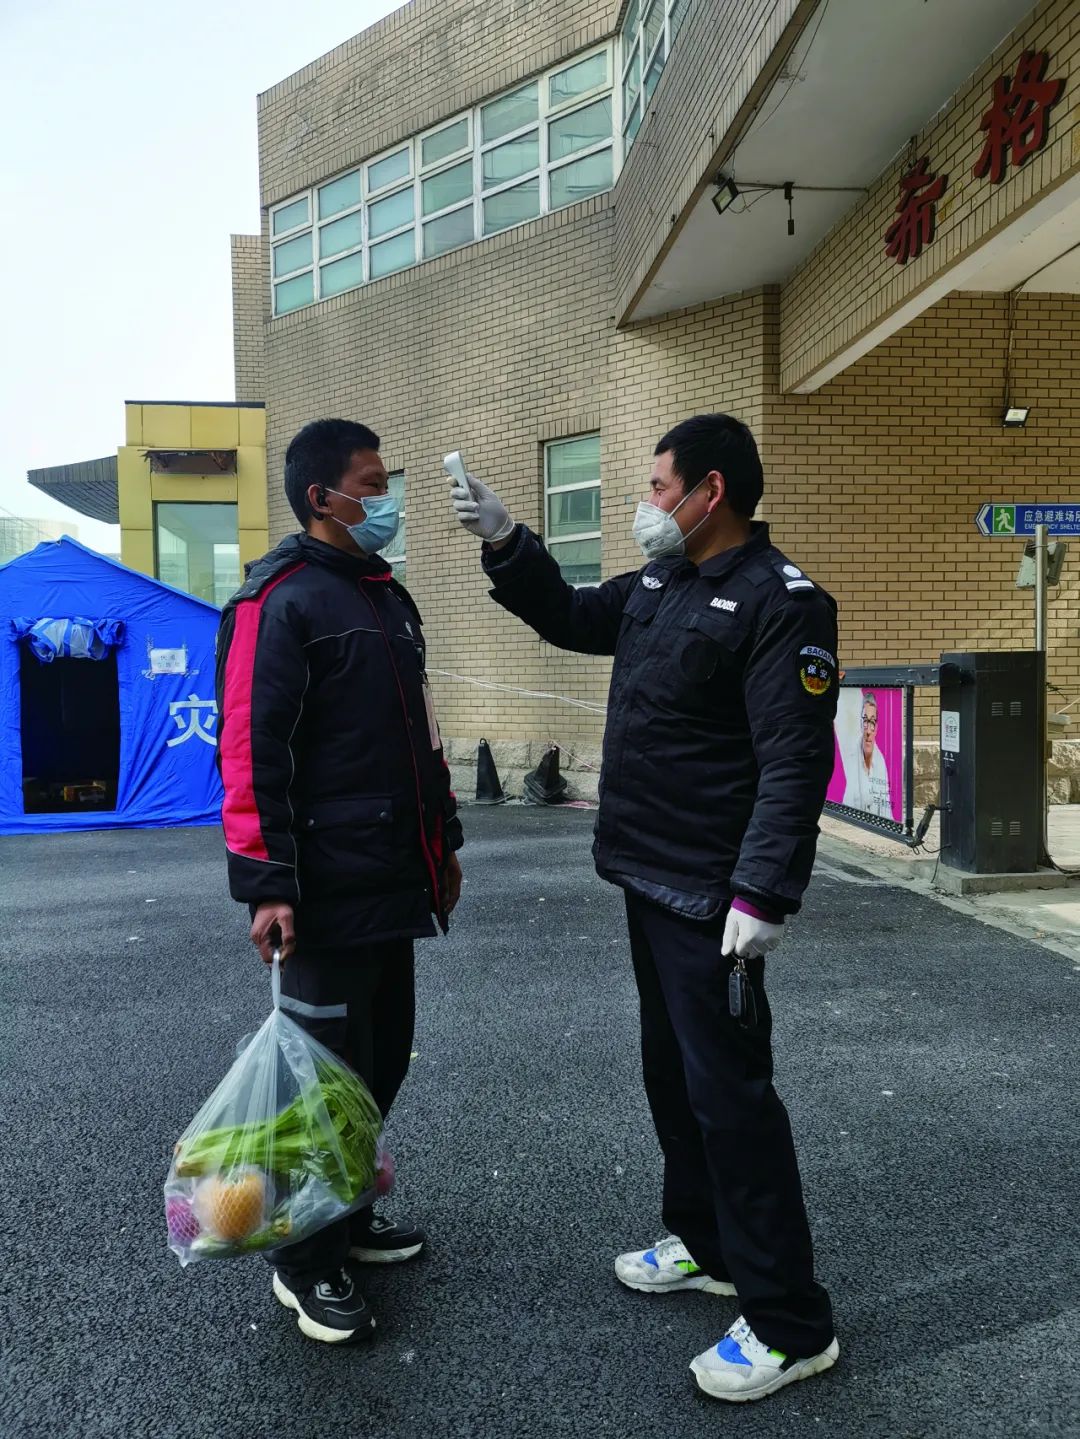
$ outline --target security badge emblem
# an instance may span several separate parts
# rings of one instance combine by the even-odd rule
[[[815,697],[822,697],[831,689],[836,673],[836,660],[829,652],[817,647],[808,646],[801,649],[798,658],[798,667],[801,684],[807,693]]]

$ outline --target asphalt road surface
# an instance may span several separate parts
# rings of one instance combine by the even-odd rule
[[[366,1292],[380,1323],[370,1347],[332,1351],[305,1340],[271,1294],[268,1271],[258,1258],[181,1268],[166,1247],[161,1191],[172,1143],[269,1008],[269,984],[226,889],[217,830],[110,833],[0,840],[0,1195],[2,1199],[0,1434],[204,1439],[477,1439],[563,1435],[696,1439],[700,1436],[1000,1436],[1080,1434],[1080,1198],[1077,1183],[1080,966],[932,902],[857,874],[820,876],[770,968],[779,1086],[793,1117],[822,1278],[833,1292],[843,1353],[836,1369],[751,1407],[726,1407],[697,1394],[686,1365],[732,1322],[733,1301],[696,1294],[653,1299],[623,1290],[612,1276],[612,1255],[659,1237],[659,1158],[639,1079],[636,1008],[618,894],[594,877],[588,855],[590,814],[508,807],[466,813],[468,883],[452,938],[420,946],[420,1015],[413,1069],[391,1121],[400,1179],[393,1204],[428,1226],[431,1252],[416,1264],[373,1272]]]

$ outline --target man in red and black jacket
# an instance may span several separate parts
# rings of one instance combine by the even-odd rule
[[[277,949],[285,961],[281,989],[290,1014],[361,1073],[385,1117],[408,1069],[414,1022],[413,940],[445,930],[461,887],[461,829],[428,689],[421,615],[378,552],[392,541],[400,521],[375,434],[364,425],[335,419],[314,421],[297,434],[286,453],[285,490],[304,532],[290,536],[248,570],[245,584],[223,610],[217,653],[218,759],[224,787],[223,817],[231,895],[251,909],[253,941],[268,964]],[[367,1335],[375,1325],[356,1283],[355,1263],[403,1260],[420,1252],[425,1238],[417,1227],[365,1211],[275,1253],[274,1290],[280,1301],[297,1312],[303,1333],[328,1343]]]

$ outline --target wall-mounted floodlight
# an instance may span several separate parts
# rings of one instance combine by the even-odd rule
[[[1026,425],[1031,407],[1007,406],[1003,412],[1002,425],[1006,428],[1021,428]]]
[[[735,199],[750,192],[782,192],[788,208],[787,232],[789,236],[794,235],[793,196],[796,191],[827,193],[856,193],[865,195],[869,191],[864,187],[848,187],[801,185],[793,181],[767,182],[744,180],[738,184],[728,176],[718,172],[713,182],[718,188],[711,198],[711,202],[719,215],[725,214]],[[743,209],[748,209],[755,201],[749,201]]]
[[[721,174],[716,177],[716,183],[719,188],[712,198],[712,203],[718,214],[723,214],[740,193],[738,188],[733,180]]]

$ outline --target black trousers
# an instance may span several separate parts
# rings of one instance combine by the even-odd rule
[[[289,1017],[351,1065],[366,1083],[385,1120],[407,1073],[413,1041],[415,1010],[413,941],[400,940],[343,950],[318,949],[301,945],[282,971],[282,994],[316,1007],[346,1005],[345,1017],[312,1017],[288,1010]],[[306,1288],[339,1272],[348,1255],[350,1231],[370,1219],[369,1209],[335,1223],[294,1244],[277,1249],[267,1256],[294,1289]]]
[[[816,1355],[834,1338],[832,1311],[827,1292],[814,1279],[812,1245],[789,1118],[772,1084],[771,1015],[763,983],[764,961],[746,961],[757,1005],[757,1027],[745,1030],[730,1017],[726,984],[734,962],[720,954],[725,915],[705,923],[686,919],[627,893],[626,902],[632,956],[640,998],[644,1083],[664,1158],[663,1221],[668,1230],[681,1238],[698,1265],[713,1278],[734,1283],[744,1316],[760,1340],[794,1358]]]

